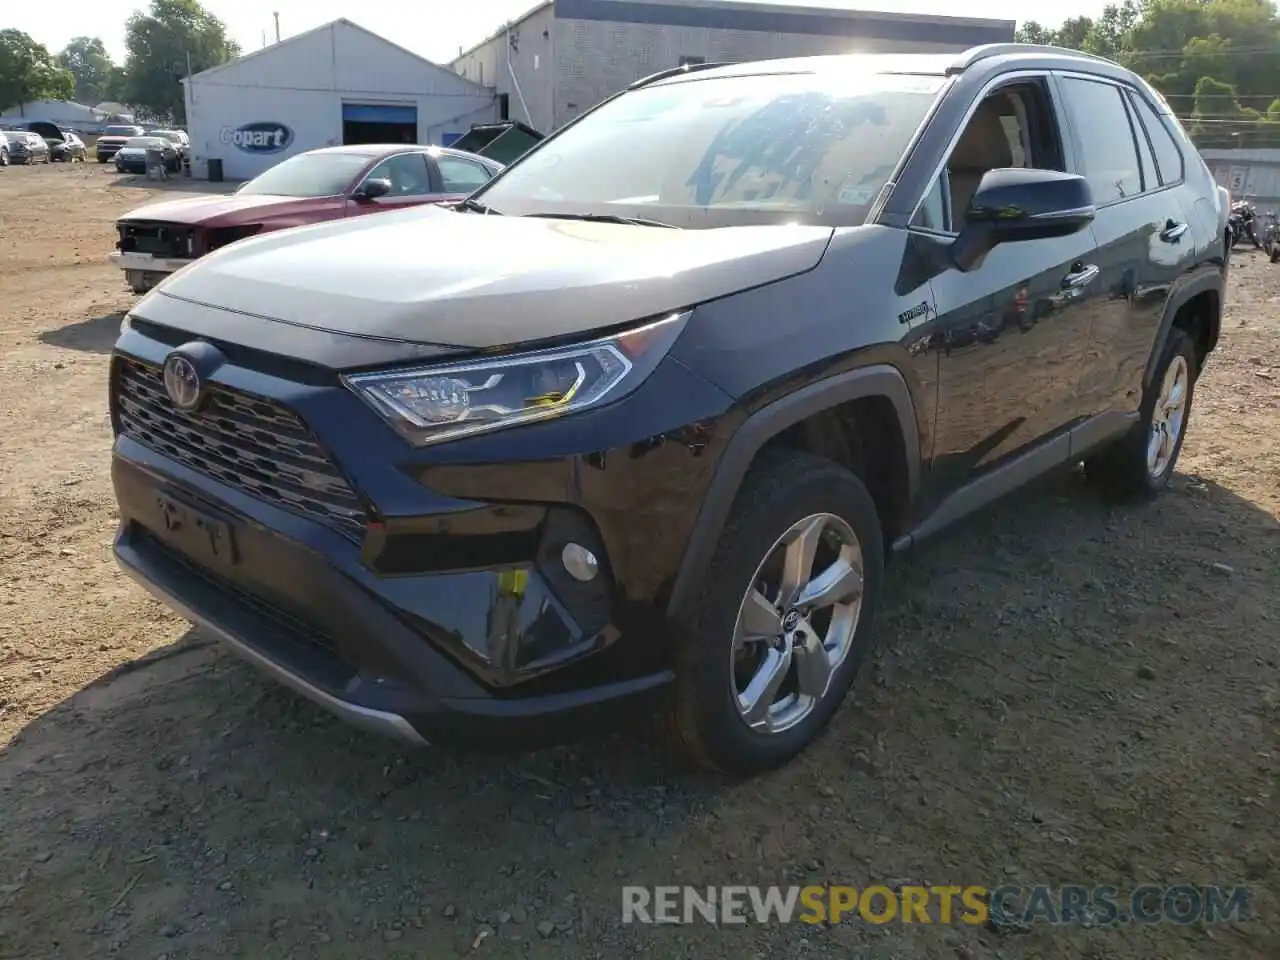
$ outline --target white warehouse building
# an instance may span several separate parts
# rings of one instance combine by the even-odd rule
[[[343,18],[185,79],[185,103],[194,177],[237,180],[252,178],[288,156],[319,147],[357,143],[394,143],[449,144],[476,124],[497,120],[496,91],[422,58]]]
[[[724,62],[854,52],[951,52],[982,44],[1014,40],[1015,21],[927,15],[911,15],[852,10],[834,0],[814,0],[809,6],[728,0],[548,0],[453,61],[452,68],[464,78],[495,89],[511,119],[522,121],[546,134],[633,82],[660,70],[687,63]]]

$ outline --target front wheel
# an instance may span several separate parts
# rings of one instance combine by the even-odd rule
[[[1173,326],[1151,381],[1144,394],[1138,422],[1132,431],[1114,445],[1086,464],[1086,473],[1102,481],[1111,492],[1124,497],[1150,497],[1162,491],[1168,484],[1181,450],[1191,412],[1198,369],[1195,344],[1184,330]]]
[[[859,478],[834,463],[802,453],[788,451],[765,455],[745,481],[710,565],[698,607],[692,611],[677,650],[675,687],[668,725],[681,749],[702,766],[746,776],[774,768],[793,758],[823,732],[840,706],[869,645],[883,583],[884,539],[875,504]]]

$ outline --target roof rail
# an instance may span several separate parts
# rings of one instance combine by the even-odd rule
[[[626,89],[630,90],[637,89],[658,81],[674,76],[696,72],[719,67],[730,66],[729,62],[705,62],[703,63],[689,63],[659,71],[631,83]]]
[[[1110,64],[1115,62],[1103,57],[1073,49],[1049,45],[1009,42],[982,45],[966,50],[946,71],[946,75],[951,76],[961,73],[981,61],[998,56],[1044,52],[1086,59]]]

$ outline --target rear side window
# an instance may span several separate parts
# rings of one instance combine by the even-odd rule
[[[1162,186],[1180,182],[1184,176],[1184,161],[1182,152],[1173,136],[1164,122],[1142,96],[1131,92],[1128,97],[1150,141],[1158,167],[1159,178]]]
[[[1102,205],[1139,194],[1142,189],[1140,162],[1121,90],[1113,84],[1070,77],[1060,78],[1066,104],[1079,142],[1083,174],[1090,183],[1096,204]]]
[[[451,156],[440,156],[435,159],[443,181],[444,193],[471,193],[492,178],[490,172],[481,164]]]

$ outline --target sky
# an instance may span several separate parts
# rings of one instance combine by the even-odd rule
[[[274,39],[273,11],[279,13],[282,39],[344,17],[438,63],[448,63],[462,48],[472,46],[537,4],[537,0],[372,0],[361,3],[350,0],[203,0],[204,6],[221,19],[246,53]],[[0,27],[21,29],[55,53],[75,36],[99,36],[116,62],[124,60],[124,24],[131,12],[148,7],[146,0],[82,0],[74,5],[40,0],[36,2],[11,2],[0,16]],[[1052,5],[1052,13],[1024,0],[970,0],[963,6],[964,16],[1017,20],[1034,19],[1053,27],[1070,16],[1099,14],[1107,0],[1066,0]],[[938,0],[819,0],[819,5],[911,13],[941,13],[950,6]],[[772,0],[776,3],[794,2],[803,5],[806,0]],[[954,6],[948,12],[961,13]]]

